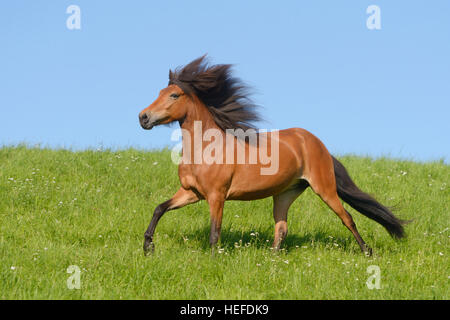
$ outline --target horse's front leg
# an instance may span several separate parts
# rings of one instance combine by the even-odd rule
[[[211,226],[210,233],[210,245],[213,250],[218,241],[220,237],[221,228],[222,222],[223,211],[225,199],[225,195],[220,194],[216,194],[208,195],[207,199],[210,209]]]
[[[158,222],[165,212],[179,208],[196,202],[200,200],[196,193],[190,190],[187,190],[181,187],[172,198],[158,205],[154,211],[152,219],[144,235],[145,240],[143,247],[145,256],[154,251],[153,236],[156,226]]]

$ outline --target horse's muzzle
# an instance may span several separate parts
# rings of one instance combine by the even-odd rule
[[[146,130],[151,130],[154,125],[151,120],[150,117],[148,117],[147,113],[142,113],[140,114],[139,115],[139,120],[142,128]]]

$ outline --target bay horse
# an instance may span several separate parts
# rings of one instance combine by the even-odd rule
[[[372,252],[361,237],[351,216],[341,203],[340,198],[359,212],[381,224],[393,238],[402,238],[405,234],[402,224],[406,222],[397,218],[388,208],[357,187],[342,164],[330,154],[322,142],[315,136],[306,130],[299,128],[293,128],[276,131],[277,138],[274,140],[275,131],[264,132],[269,148],[276,143],[278,147],[278,166],[275,174],[261,174],[261,170],[265,165],[260,157],[253,163],[234,161],[228,162],[216,161],[212,163],[185,161],[184,155],[204,151],[208,146],[207,140],[195,141],[195,126],[200,123],[203,129],[219,132],[214,138],[221,143],[230,138],[229,130],[239,129],[244,130],[255,129],[254,122],[260,120],[256,106],[248,96],[247,86],[231,74],[231,64],[210,65],[203,55],[183,67],[169,71],[169,82],[167,87],[161,90],[157,99],[149,106],[139,113],[139,121],[143,129],[150,130],[155,126],[178,122],[182,132],[182,151],[183,159],[177,168],[181,186],[173,197],[157,206],[144,237],[144,251],[146,255],[154,250],[153,236],[158,222],[167,211],[177,209],[204,199],[209,204],[211,225],[209,242],[213,250],[220,236],[224,204],[225,200],[254,200],[273,196],[273,215],[275,222],[275,234],[272,246],[275,250],[279,249],[287,234],[287,220],[288,210],[293,201],[309,186],[337,215],[354,236],[362,252],[370,256]],[[233,137],[234,142],[243,144],[247,153],[260,147],[244,139]],[[225,159],[227,152],[218,154],[218,160]],[[232,154],[231,159],[236,161],[236,155]],[[263,133],[257,132],[257,136],[262,137]]]

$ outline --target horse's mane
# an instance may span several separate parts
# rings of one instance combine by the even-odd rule
[[[213,116],[215,122],[222,130],[231,129],[241,129],[246,130],[250,128],[255,129],[254,122],[261,120],[256,110],[256,106],[248,96],[248,87],[239,79],[232,76],[231,71],[232,65],[228,64],[209,65],[204,56],[196,59],[185,66],[169,72],[169,84],[176,84],[188,95],[195,94],[205,105]]]

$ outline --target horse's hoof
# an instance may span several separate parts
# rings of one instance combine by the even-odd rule
[[[154,242],[150,242],[148,243],[144,243],[144,247],[143,248],[144,252],[144,256],[147,256],[153,253],[155,248],[154,244],[152,243]]]
[[[272,252],[276,253],[280,251],[281,249],[281,245],[282,244],[278,243],[279,244],[273,243],[270,249],[271,251],[272,249]]]
[[[373,253],[372,249],[369,247],[368,246],[364,252],[364,255],[367,257],[371,257]]]

